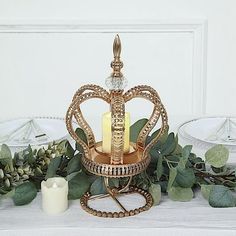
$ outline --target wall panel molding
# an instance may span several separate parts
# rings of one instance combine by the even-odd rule
[[[16,20],[14,21],[5,19],[7,20],[0,20],[0,34],[9,33],[17,33],[21,34],[36,33],[67,33],[71,34],[76,33],[138,33],[155,33],[159,34],[166,33],[191,33],[193,37],[192,66],[192,115],[201,115],[205,114],[206,108],[206,67],[207,45],[207,22],[204,20],[193,20],[173,21],[143,22],[112,22],[108,24],[105,22],[84,22],[63,20],[49,21],[42,20],[26,22]]]

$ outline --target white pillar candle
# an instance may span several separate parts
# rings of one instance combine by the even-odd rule
[[[102,149],[104,153],[111,153],[111,141],[112,137],[111,124],[112,126],[111,119],[111,112],[107,112],[103,114],[102,119]],[[125,121],[124,140],[124,150],[123,148],[124,153],[129,153],[130,145],[130,113],[126,112],[125,113]]]
[[[65,211],[68,207],[68,183],[64,178],[60,177],[53,177],[55,178],[50,178],[45,181],[41,182],[42,202],[42,207],[43,211],[49,214],[58,214]]]

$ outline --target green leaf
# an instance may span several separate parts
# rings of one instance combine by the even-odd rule
[[[68,141],[67,140],[64,140],[60,141],[60,142],[57,146],[58,151],[62,154],[65,154],[67,150],[67,147],[66,146]]]
[[[179,144],[177,144],[175,149],[172,153],[173,155],[177,155],[182,153],[182,146]]]
[[[201,192],[203,197],[207,200],[209,200],[210,191],[211,191],[214,185],[208,185],[202,184],[201,187]]]
[[[172,186],[168,191],[168,196],[169,196],[171,200],[176,201],[190,201],[193,197],[193,192],[191,188],[174,187]]]
[[[164,133],[160,136],[158,140],[160,143],[164,143],[166,140],[168,136],[168,129],[164,132],[166,133]],[[157,130],[154,132],[152,134],[149,139],[149,142],[153,139],[159,134],[160,130],[159,128],[158,130]],[[158,147],[160,144],[156,146],[154,144],[154,148],[158,148]]]
[[[75,131],[78,136],[81,140],[87,144],[87,138],[85,133],[83,129],[79,128],[78,127]]]
[[[134,123],[130,128],[130,141],[132,142],[136,142],[139,134],[140,133],[142,129],[145,125],[147,123],[148,119],[144,118],[145,119],[141,119]]]
[[[168,137],[168,128],[165,133],[160,136],[158,140],[154,145],[153,148],[157,150],[160,150],[162,146],[166,141]],[[150,138],[149,142],[159,133],[160,129],[159,129],[153,133]]]
[[[186,168],[185,167],[191,152],[192,148],[192,146],[190,145],[185,146],[182,150],[182,155],[181,155],[178,167],[182,169]]]
[[[35,158],[33,152],[33,151],[30,145],[29,144],[27,148],[23,150],[23,153],[24,161],[30,164],[31,165],[35,163]]]
[[[166,181],[160,181],[158,182],[161,187],[161,192],[166,193],[167,192],[167,188],[168,182]]]
[[[188,159],[190,155],[192,149],[192,145],[186,145],[182,150],[182,156],[184,159]]]
[[[88,178],[83,172],[79,172],[77,175],[68,182],[69,190],[68,195],[68,199],[72,200],[81,198],[84,193],[89,189],[90,183]]]
[[[74,172],[66,176],[66,180],[69,181],[75,177],[79,172],[80,174],[80,171],[76,171],[78,172]]]
[[[168,155],[172,153],[175,149],[177,144],[176,142],[174,133],[170,133],[168,136],[167,140],[166,141],[162,146],[160,149],[161,154],[164,155]]]
[[[186,188],[191,188],[194,184],[196,180],[195,175],[193,169],[185,169],[177,168],[177,174],[175,180],[177,184],[181,187]]]
[[[81,154],[79,153],[77,153],[69,162],[67,166],[67,175],[71,174],[71,173],[79,171],[81,168]]]
[[[177,169],[175,168],[170,168],[169,173],[169,177],[167,189],[168,190],[171,188],[175,180],[177,173]]]
[[[104,184],[104,178],[102,177],[98,177],[92,184],[90,188],[90,191],[92,195],[96,195],[105,193],[107,192]]]
[[[158,157],[157,165],[156,174],[159,181],[160,178],[163,174],[163,158],[161,155]]]
[[[109,180],[109,184],[111,187],[115,187],[118,188],[120,184],[119,178],[110,178]]]
[[[226,163],[229,157],[229,153],[228,149],[221,144],[218,144],[208,150],[205,154],[206,163],[207,163],[213,166],[214,167],[218,168],[223,167]]]
[[[161,199],[161,186],[158,184],[151,184],[151,185],[148,190],[149,192],[152,196],[154,202],[153,204],[154,206],[159,204]]]
[[[69,158],[73,158],[74,156],[75,150],[74,150],[68,140],[66,144],[65,143],[66,147],[66,154]]]
[[[209,204],[213,207],[219,207],[217,208],[224,207],[235,207],[235,199],[232,193],[227,187],[220,185],[214,185],[211,190],[209,196]]]
[[[1,149],[1,157],[3,157],[7,159],[12,159],[12,157],[11,152],[9,148],[6,144],[2,144]]]
[[[37,190],[35,185],[33,183],[29,182],[26,182],[20,185],[15,188],[15,193],[13,197],[14,204],[17,206],[28,204],[35,198],[37,194]]]
[[[157,150],[151,149],[149,152],[150,157],[151,155],[151,160],[149,166],[148,164],[147,170],[148,174],[152,175],[154,174],[155,176],[157,167],[158,164],[157,163],[160,155],[161,154],[156,151]]]
[[[5,166],[8,165],[11,171],[13,171],[13,164],[11,152],[9,148],[6,144],[2,144],[0,154],[0,163]]]
[[[155,160],[159,158],[160,154],[159,152],[158,154],[158,151],[154,149],[151,149],[149,153],[153,160]]]
[[[159,134],[160,130],[159,128],[158,130],[154,131],[151,136],[150,139],[150,141],[153,139]]]
[[[47,172],[45,178],[46,179],[50,178],[55,176],[61,162],[61,157],[56,157],[54,158],[53,158],[50,162],[48,166]]]
[[[84,142],[87,144],[87,138],[85,133],[83,129],[79,128],[77,128],[75,132],[76,132],[77,136]],[[79,143],[76,143],[76,148],[79,152],[83,153],[84,151],[82,147]]]
[[[169,126],[168,126],[165,131],[166,132],[162,134],[159,139],[162,143],[165,143],[167,139],[169,134],[168,135],[169,130]]]

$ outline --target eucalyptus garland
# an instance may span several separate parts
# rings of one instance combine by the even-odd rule
[[[149,191],[153,197],[155,206],[159,204],[162,194],[166,194],[172,201],[190,201],[194,196],[194,192],[200,189],[203,196],[209,203],[213,207],[236,207],[236,200],[234,194],[236,186],[235,168],[226,164],[229,156],[229,151],[222,145],[217,145],[208,150],[205,154],[205,161],[191,152],[192,146],[188,145],[182,148],[178,143],[178,137],[173,133],[166,132],[153,147],[150,152],[151,162],[146,171],[134,177],[132,184]],[[81,158],[83,154],[83,148],[78,144],[73,148],[67,139],[60,142],[54,142],[45,147],[34,149],[30,146],[22,151],[15,153],[13,157],[8,146],[4,144],[1,146],[0,157],[0,199],[8,198],[12,198],[15,205],[22,205],[30,203],[36,196],[40,189],[41,181],[51,177],[60,176],[66,178],[69,184],[68,199],[79,199],[86,191],[90,191],[94,195],[106,192],[102,177],[95,176],[87,172],[83,167],[81,163]],[[130,138],[132,142],[136,142],[139,133],[148,120],[142,119],[134,123],[130,128]],[[126,183],[127,179],[111,179],[110,184],[117,187]],[[85,142],[87,142],[85,132],[79,128],[76,131],[77,135]],[[158,130],[146,139],[147,144],[158,134]]]

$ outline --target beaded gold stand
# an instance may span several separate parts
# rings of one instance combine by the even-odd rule
[[[150,159],[149,152],[152,147],[166,130],[168,126],[167,114],[158,94],[152,87],[143,85],[137,86],[124,93],[124,88],[126,84],[126,80],[121,72],[123,65],[122,61],[120,60],[121,44],[118,34],[115,38],[113,46],[114,59],[111,65],[113,71],[111,75],[105,82],[109,88],[109,92],[97,85],[84,85],[75,94],[66,115],[66,125],[69,132],[73,139],[82,146],[84,153],[82,159],[82,163],[87,170],[92,173],[99,176],[103,176],[107,194],[97,196],[93,196],[89,193],[84,194],[80,201],[83,209],[88,212],[96,216],[105,217],[122,217],[131,216],[147,210],[153,205],[153,199],[149,193],[139,188],[130,185],[132,177],[144,171],[150,163]],[[110,105],[111,117],[111,153],[104,153],[102,149],[102,142],[95,142],[95,138],[92,129],[84,118],[80,108],[81,103],[92,98],[99,98],[106,102]],[[151,102],[154,106],[153,111],[148,121],[139,134],[136,143],[130,143],[130,152],[124,153],[125,112],[125,103],[136,97],[143,98]],[[106,197],[110,197],[118,204],[122,211],[118,212],[107,212],[89,207],[89,200],[92,200]],[[137,193],[143,196],[146,201],[145,205],[132,210],[127,210],[120,202],[117,198],[120,195],[129,194],[132,193]],[[117,188],[113,188],[109,186],[109,178],[123,178],[128,177],[128,183],[124,186]],[[87,144],[78,137],[73,128],[72,123],[73,116],[78,124],[85,132],[87,139]],[[152,141],[146,146],[146,139],[160,118],[161,118],[161,126],[160,131]]]

